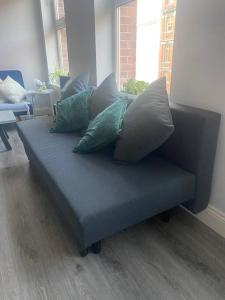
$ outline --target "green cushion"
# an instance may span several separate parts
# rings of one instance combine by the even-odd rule
[[[79,131],[88,127],[89,121],[89,100],[93,92],[93,88],[89,88],[84,91],[74,95],[58,103],[58,111],[55,123],[53,128],[51,128],[50,132],[55,133],[72,132]]]
[[[113,142],[118,136],[120,132],[123,119],[127,106],[128,102],[125,100],[118,100],[107,108],[96,117],[90,124],[84,136],[80,141],[78,145],[75,147],[74,152],[84,154],[94,152],[103,148]]]

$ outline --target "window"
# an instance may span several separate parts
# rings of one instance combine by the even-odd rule
[[[56,20],[61,20],[65,18],[64,0],[55,0],[55,12]]]
[[[166,19],[166,30],[168,33],[173,31],[173,17],[172,16],[168,16]]]
[[[174,0],[167,0],[167,5],[169,6],[174,4]]]
[[[169,63],[170,61],[170,44],[165,44],[164,48],[165,48],[163,52],[164,52],[164,63]]]
[[[150,83],[159,77],[166,76],[168,92],[170,92],[172,69],[174,33],[175,25],[176,0],[133,0],[129,1],[123,0],[116,0],[117,18],[117,76],[119,85],[121,90],[125,89],[132,84],[145,87],[144,83],[140,84],[139,81]],[[169,9],[166,7],[170,5]]]
[[[58,52],[60,68],[65,72],[68,73],[69,71],[68,51],[67,40],[66,26],[65,19],[64,0],[55,0],[55,10],[56,26],[57,34],[58,48]]]

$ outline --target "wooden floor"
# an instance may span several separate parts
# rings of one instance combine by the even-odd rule
[[[81,258],[78,253],[76,242],[68,229],[57,215],[52,199],[49,199],[34,174],[30,172],[28,162],[21,143],[15,131],[9,132],[14,151],[6,152],[0,142],[0,300],[63,300],[84,300],[120,300],[147,299],[190,300],[195,299],[210,300],[225,299],[225,241],[212,231],[188,214],[182,211],[177,211],[168,225],[156,218],[116,235],[104,241],[102,254],[98,256],[90,253],[86,258]]]

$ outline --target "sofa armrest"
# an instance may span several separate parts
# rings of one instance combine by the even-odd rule
[[[172,161],[181,167],[196,175],[196,199],[185,204],[188,209],[195,213],[197,213],[205,209],[209,202],[213,172],[214,163],[221,117],[221,115],[217,113],[201,109],[176,104],[172,104],[171,107],[173,119],[175,125],[175,129],[174,133],[171,137],[157,152],[161,156]]]

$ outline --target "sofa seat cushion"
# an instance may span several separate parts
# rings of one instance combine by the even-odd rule
[[[72,152],[74,144],[79,141],[80,136],[75,134],[50,134],[49,129],[52,125],[52,121],[47,116],[34,119],[18,123],[19,133],[24,143],[27,152],[31,153],[33,158],[42,169],[46,176],[51,178],[52,189],[58,192],[61,196],[61,201],[71,208],[70,216],[68,218],[74,217],[79,228],[75,231],[82,247],[90,246],[91,244],[125,228],[138,223],[165,210],[192,199],[195,197],[195,176],[171,163],[153,154],[142,161],[134,165],[129,165],[119,164],[113,161],[112,154],[104,152],[100,152],[88,155],[80,155]]]

